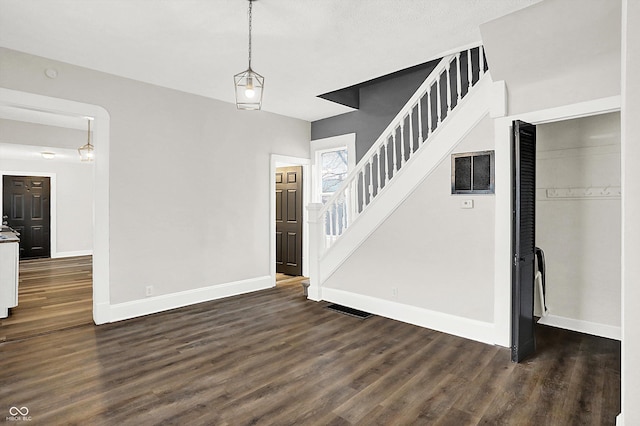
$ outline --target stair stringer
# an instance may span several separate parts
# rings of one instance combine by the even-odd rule
[[[450,155],[460,141],[470,132],[491,109],[493,85],[489,71],[483,77],[449,114],[446,120],[432,133],[421,147],[411,156],[411,160],[402,167],[365,209],[358,218],[319,259],[319,279],[320,289],[319,299],[321,299],[321,286],[364,242],[415,190],[436,168],[444,160]]]

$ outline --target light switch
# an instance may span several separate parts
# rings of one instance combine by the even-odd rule
[[[473,200],[462,200],[461,203],[461,208],[464,209],[472,209],[474,206]]]

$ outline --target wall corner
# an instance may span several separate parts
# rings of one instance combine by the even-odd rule
[[[490,100],[490,118],[496,118],[503,117],[507,115],[507,90],[505,80],[493,82],[491,89]]]

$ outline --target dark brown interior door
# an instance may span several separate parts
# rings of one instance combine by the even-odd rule
[[[4,175],[3,180],[3,216],[7,216],[8,225],[20,233],[20,259],[39,258],[50,258],[50,177],[22,176],[12,176]]]
[[[278,168],[276,172],[276,255],[276,272],[296,276],[302,275],[302,235],[303,215],[302,192],[302,166]]]
[[[520,121],[514,121],[512,137],[513,143],[513,190],[512,259],[512,338],[511,357],[513,362],[519,362],[535,352],[534,284],[535,274],[535,194],[536,172],[536,126]]]

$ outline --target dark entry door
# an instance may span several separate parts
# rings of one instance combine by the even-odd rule
[[[536,156],[536,129],[533,125],[520,121],[514,121],[512,129],[513,155],[513,208],[512,257],[513,261],[512,272],[512,324],[511,356],[512,362],[519,362],[535,352],[535,336],[534,332],[535,322],[533,314],[534,309],[535,249],[535,208]]]
[[[302,166],[289,167],[277,168],[276,174],[276,272],[297,276],[302,275],[302,230],[303,220],[302,187]]]
[[[4,176],[3,178],[3,216],[7,216],[8,225],[20,233],[20,259],[39,258],[50,258],[50,177],[20,176]]]

